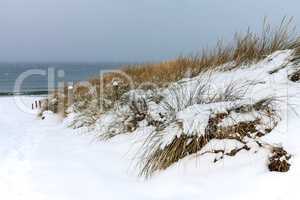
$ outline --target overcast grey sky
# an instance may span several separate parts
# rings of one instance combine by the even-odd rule
[[[268,16],[271,22],[278,23],[284,15],[293,16],[296,25],[300,24],[299,0],[162,0],[0,0],[0,61],[126,61],[132,62],[139,61],[148,61],[168,59],[181,54],[187,54],[199,51],[202,47],[211,46],[220,38],[226,39],[231,38],[234,32],[244,30],[249,26],[256,30],[260,28],[264,16]]]

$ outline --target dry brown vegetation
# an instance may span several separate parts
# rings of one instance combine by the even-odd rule
[[[282,147],[273,147],[272,150],[272,155],[269,159],[269,163],[268,167],[270,171],[282,172],[286,172],[289,171],[290,165],[289,161],[291,157]]]
[[[93,78],[88,81],[95,87],[97,92],[96,97],[106,99],[105,105],[100,105],[107,110],[111,109],[116,101],[126,92],[131,89],[137,88],[144,84],[143,89],[149,89],[154,85],[160,87],[164,87],[171,83],[179,80],[187,76],[191,77],[196,76],[200,73],[209,70],[213,70],[224,64],[228,64],[227,69],[229,70],[240,66],[243,64],[245,65],[259,61],[277,50],[292,49],[296,49],[295,53],[300,54],[298,38],[295,36],[293,27],[291,27],[292,19],[284,17],[279,26],[273,27],[265,20],[263,24],[263,28],[261,33],[254,33],[249,29],[245,34],[236,33],[233,40],[229,45],[224,45],[223,42],[218,42],[215,48],[211,50],[205,49],[199,54],[191,56],[181,56],[174,60],[151,64],[146,64],[127,66],[120,69],[126,76],[130,77],[130,81],[124,79],[124,77],[118,73],[108,73],[99,78]],[[74,91],[75,95],[74,102],[82,101],[82,99],[87,99],[86,103],[88,103],[90,96],[84,87],[79,87]],[[114,80],[121,81],[117,88],[111,85]],[[58,95],[66,102],[65,98],[68,94]],[[55,107],[52,111],[58,111]],[[68,106],[65,102],[65,108]]]
[[[300,78],[300,70],[294,72],[288,76],[289,80],[293,81],[294,82],[299,82]]]
[[[171,83],[179,80],[187,76],[192,77],[196,76],[200,73],[209,70],[213,70],[221,65],[228,64],[227,69],[232,69],[244,65],[254,63],[264,58],[274,52],[279,50],[290,49],[297,49],[296,53],[300,52],[298,49],[300,43],[294,32],[294,28],[290,26],[293,19],[283,18],[279,26],[273,27],[265,20],[263,24],[263,28],[261,33],[254,33],[249,29],[245,34],[236,33],[232,42],[225,46],[220,40],[217,44],[216,47],[211,50],[203,49],[201,54],[190,56],[181,56],[174,60],[151,64],[133,65],[122,68],[121,71],[130,77],[131,81],[130,83],[117,73],[109,73],[100,78],[94,78],[89,81],[100,90],[100,88],[104,89],[104,94],[105,98],[115,101],[124,93],[133,88],[141,87],[141,84],[145,84],[143,88],[151,87],[151,84],[160,87],[164,87]],[[123,80],[119,86],[117,92],[113,90],[111,85],[112,81],[118,79]],[[147,85],[146,83],[152,83]]]
[[[242,64],[246,64],[255,62],[264,58],[277,50],[292,49],[299,47],[299,43],[298,38],[294,35],[294,30],[291,26],[292,19],[283,18],[281,24],[277,27],[272,27],[265,19],[262,32],[259,34],[253,32],[249,29],[245,34],[236,33],[232,42],[227,45],[223,45],[223,42],[219,41],[216,46],[216,47],[211,50],[205,49],[200,54],[192,56],[181,56],[175,60],[162,62],[157,64],[148,64],[129,66],[122,69],[124,72],[132,78],[134,83],[138,85],[144,82],[151,82],[162,86],[165,84],[179,80],[185,77],[188,71],[191,76],[195,76],[204,71],[210,69],[210,70],[223,64],[230,63],[232,68],[240,66]],[[92,79],[91,83],[99,84],[99,79]],[[105,82],[112,80],[115,76],[107,77]]]
[[[171,143],[161,148],[161,143],[163,135],[162,131],[154,132],[145,143],[143,149],[140,175],[147,177],[150,177],[155,171],[164,170],[181,159],[187,156],[199,152],[211,139],[229,139],[236,140],[244,144],[242,148],[231,151],[227,156],[233,156],[241,150],[243,149],[248,150],[250,149],[245,142],[245,138],[250,138],[254,140],[263,136],[271,132],[277,125],[278,120],[279,120],[273,104],[275,100],[274,98],[266,98],[249,105],[234,106],[225,113],[212,113],[204,133],[199,133],[199,135],[187,135],[183,132],[174,138]],[[234,125],[225,126],[218,126],[224,119],[231,119],[231,113],[241,114],[256,112],[260,115],[252,121],[247,121],[235,122]],[[224,151],[217,149],[212,152],[205,152],[208,153],[218,153]],[[264,124],[262,118],[266,118],[269,123]],[[260,130],[258,127],[264,127],[264,130]]]

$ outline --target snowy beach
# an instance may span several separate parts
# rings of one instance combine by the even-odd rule
[[[297,185],[300,174],[300,148],[299,144],[300,136],[299,132],[300,126],[298,117],[295,113],[300,111],[300,107],[286,110],[288,118],[283,119],[278,127],[268,136],[270,140],[279,141],[292,155],[290,171],[286,173],[270,172],[266,166],[266,151],[262,149],[254,151],[242,151],[234,157],[225,157],[217,162],[213,162],[214,156],[209,154],[199,157],[191,155],[167,169],[147,180],[139,178],[133,162],[134,154],[138,136],[134,134],[130,135],[119,135],[106,142],[96,141],[92,132],[87,134],[80,134],[80,131],[69,128],[66,121],[56,115],[47,112],[43,121],[33,113],[26,113],[17,106],[13,97],[0,97],[0,125],[1,129],[0,140],[0,198],[8,200],[23,200],[27,199],[36,200],[56,200],[141,199],[216,199],[295,199],[300,193]],[[40,97],[28,97],[23,98],[26,107],[31,110],[31,103]],[[297,90],[298,85],[294,84],[290,91]],[[290,100],[289,104],[294,105],[298,102]]]
[[[150,1],[98,0],[0,0],[0,200],[295,200],[300,199],[300,190],[298,185],[300,178],[300,0],[272,1],[246,1],[234,0],[228,1],[192,0],[182,1],[154,0]]]

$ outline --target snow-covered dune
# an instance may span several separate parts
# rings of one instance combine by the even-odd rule
[[[49,112],[44,113],[45,119],[41,120],[36,114],[24,112],[15,102],[13,97],[0,97],[0,199],[11,200],[67,200],[132,199],[187,199],[191,200],[195,199],[250,199],[297,199],[300,194],[297,183],[300,177],[300,126],[298,113],[300,113],[299,99],[300,83],[289,81],[288,76],[294,69],[294,64],[290,59],[291,51],[280,51],[253,66],[231,71],[214,73],[212,78],[217,89],[227,82],[231,82],[235,80],[251,81],[256,84],[247,95],[255,100],[271,94],[279,98],[278,109],[280,113],[280,122],[272,132],[260,138],[264,141],[284,147],[292,156],[290,160],[291,168],[287,173],[269,172],[267,165],[269,153],[265,148],[254,148],[248,151],[242,150],[233,157],[226,156],[214,163],[216,154],[193,154],[182,159],[165,170],[154,174],[151,178],[146,180],[138,175],[136,166],[137,152],[152,127],[140,126],[137,130],[127,134],[120,134],[107,141],[99,141],[95,139],[95,135],[99,135],[99,129],[80,135],[80,131],[69,128],[66,121]],[[213,141],[204,148],[216,146],[226,149],[226,145],[237,145],[225,140],[221,142]],[[195,116],[187,115],[186,110],[177,115],[185,123],[189,123]],[[31,109],[31,103],[40,97],[22,97],[28,109]],[[197,78],[181,80],[180,84],[188,84],[193,81]],[[166,137],[167,143],[174,138]],[[103,128],[106,124],[96,124]],[[275,73],[268,73],[275,70]]]

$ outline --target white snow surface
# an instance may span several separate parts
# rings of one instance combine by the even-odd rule
[[[45,120],[38,119],[35,113],[26,113],[17,106],[13,97],[0,97],[0,200],[79,200],[142,199],[177,200],[187,199],[191,200],[206,199],[251,200],[255,199],[274,200],[297,199],[300,195],[298,184],[300,176],[300,129],[299,116],[295,113],[300,113],[299,96],[300,84],[287,81],[288,67],[270,76],[268,71],[288,62],[291,51],[280,51],[254,66],[236,70],[232,72],[220,72],[213,74],[217,89],[234,80],[252,81],[257,80],[257,84],[247,95],[257,99],[270,95],[281,97],[280,106],[281,120],[277,127],[269,134],[261,138],[266,141],[282,145],[292,156],[291,161],[291,169],[286,173],[270,172],[267,168],[268,151],[258,148],[253,151],[242,150],[233,157],[226,156],[217,162],[213,162],[215,158],[215,154],[193,155],[188,156],[165,170],[157,173],[148,180],[138,177],[138,170],[135,164],[135,157],[145,137],[152,131],[152,127],[144,128],[139,128],[133,133],[119,135],[105,142],[97,141],[94,136],[98,134],[93,132],[78,135],[79,130],[74,130],[66,126],[62,119],[50,112],[44,113]],[[240,143],[230,140],[213,140],[201,150],[208,150],[212,148],[224,148],[241,147]],[[28,109],[31,109],[31,103],[40,97],[22,97]],[[185,114],[191,118],[195,117],[184,110],[178,117],[186,120]],[[103,122],[110,119],[103,117]],[[188,79],[181,82],[191,82]],[[201,120],[207,120],[204,116]]]

